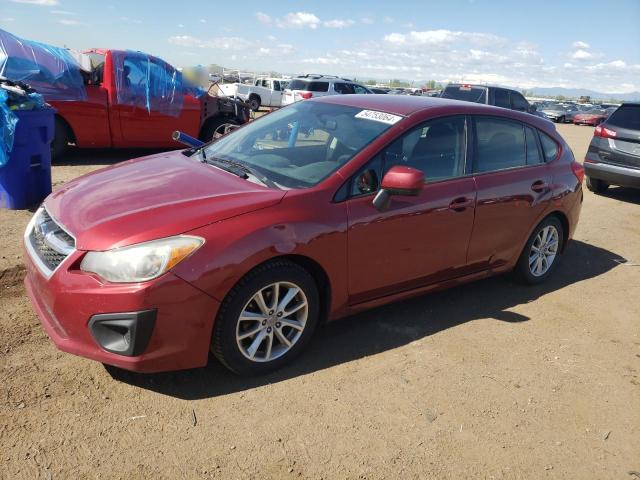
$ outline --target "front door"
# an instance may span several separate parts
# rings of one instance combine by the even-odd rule
[[[464,116],[452,116],[426,122],[408,132],[371,160],[352,180],[350,187],[350,197],[347,201],[349,220],[348,227],[349,303],[355,304],[462,275],[466,266],[466,254],[473,225],[476,192],[473,177],[464,177],[466,156],[466,122]],[[389,210],[379,212],[372,204],[373,197],[385,172],[395,165],[404,165],[423,170],[427,181],[422,192],[416,197],[393,196]]]
[[[185,93],[180,73],[164,62],[141,53],[127,52],[122,61],[121,68],[116,69],[117,106],[124,146],[155,147],[176,145],[171,139],[172,131],[179,130],[197,137],[200,123],[200,102]]]

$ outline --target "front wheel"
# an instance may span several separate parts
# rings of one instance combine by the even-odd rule
[[[241,375],[252,375],[261,374],[277,369],[289,362],[300,353],[310,339],[317,324],[319,316],[319,293],[314,279],[306,270],[294,263],[284,260],[278,260],[263,265],[253,270],[235,285],[221,305],[214,328],[211,350],[218,360],[229,369]]]
[[[69,151],[69,143],[71,140],[71,136],[68,127],[62,120],[56,117],[54,125],[54,138],[51,144],[51,155],[52,161],[60,161],[63,156]]]
[[[563,227],[561,223],[557,218],[552,216],[545,219],[538,225],[530,237],[522,252],[514,271],[517,279],[525,283],[532,284],[537,284],[545,281],[554,269],[563,246]]]

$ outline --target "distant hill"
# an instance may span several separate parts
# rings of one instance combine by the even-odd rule
[[[623,101],[640,101],[640,92],[622,93],[606,93],[598,92],[586,89],[577,89],[557,87],[550,87],[548,88],[536,88],[528,89],[528,93],[530,90],[534,95],[547,96],[557,96],[561,95],[567,97],[577,98],[581,96],[590,96],[592,100],[604,100],[615,99]]]

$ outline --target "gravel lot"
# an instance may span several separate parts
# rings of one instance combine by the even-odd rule
[[[106,369],[101,364],[58,352],[47,338],[29,304],[23,286],[21,238],[31,211],[0,211],[0,470],[0,479],[277,478],[519,478],[632,479],[640,467],[640,192],[613,187],[604,197],[586,192],[578,233],[550,282],[531,288],[512,283],[509,278],[495,278],[378,309],[324,326],[296,364],[272,375],[251,379],[237,378],[214,361],[204,369],[146,376]],[[112,162],[136,156],[139,152],[79,152],[53,170],[55,186]],[[577,158],[583,158],[593,129],[562,124],[558,128],[571,145]]]

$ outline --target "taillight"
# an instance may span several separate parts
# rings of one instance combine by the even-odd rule
[[[304,92],[299,92],[299,95],[304,99],[308,99],[312,98],[312,92],[302,91]]]
[[[571,164],[571,168],[574,174],[580,183],[582,183],[584,179],[585,173],[585,171],[583,165],[578,162],[574,160]]]
[[[601,125],[597,125],[594,131],[594,136],[596,137],[609,138],[613,138],[617,137],[617,133],[616,131]]]

